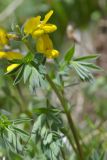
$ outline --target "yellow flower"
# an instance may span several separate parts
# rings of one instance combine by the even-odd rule
[[[3,58],[8,60],[21,59],[23,58],[23,55],[21,53],[10,51],[6,52],[0,51],[0,59],[4,59]],[[9,72],[13,70],[19,66],[21,64],[11,64],[13,65],[9,65],[7,68],[7,72]]]
[[[28,19],[24,26],[24,31],[26,34],[30,34],[34,37],[37,37],[43,35],[45,33],[49,33],[54,32],[57,28],[57,26],[53,24],[47,23],[47,22],[50,18],[53,13],[52,9],[51,11],[50,11],[46,14],[44,19],[41,21],[40,22],[41,16],[39,16]]]
[[[2,47],[7,44],[8,44],[8,39],[6,31],[4,29],[0,28],[0,47]]]
[[[4,59],[3,58],[10,60],[16,59],[20,59],[24,57],[23,56],[21,53],[11,51],[3,52],[5,51],[0,51],[0,59]]]
[[[48,58],[54,58],[58,56],[59,55],[59,51],[58,51],[54,49],[53,48],[53,44],[48,34],[43,34],[43,35],[37,38],[37,40],[36,47],[38,52],[43,54]]]

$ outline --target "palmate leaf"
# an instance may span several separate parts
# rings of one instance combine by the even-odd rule
[[[32,58],[31,54],[29,54],[24,58],[25,62],[11,72],[5,74],[9,74],[11,75],[16,73],[17,71],[17,74],[13,84],[15,85],[19,83],[23,77],[24,82],[25,84],[28,80],[29,83],[29,86],[31,90],[32,91],[33,91],[38,87],[44,87],[45,85],[45,77],[46,71],[45,67],[41,64],[40,65],[33,61],[32,62]]]
[[[11,64],[19,64],[19,66],[11,71],[5,73],[5,75],[12,75],[16,73],[17,71],[17,74],[13,84],[15,85],[19,83],[23,76],[23,72],[24,74],[24,81],[25,83],[28,78],[29,74],[29,71],[30,73],[29,68],[30,68],[28,64],[30,64],[34,57],[32,54],[33,53],[28,53],[26,56],[21,59],[16,59],[9,61]],[[24,69],[25,67],[25,71]]]
[[[40,65],[40,67],[39,65],[37,69],[36,66],[33,62],[33,65],[31,64],[26,65],[24,71],[23,77],[24,79],[24,83],[26,83],[28,81],[30,89],[32,90],[30,91],[36,91],[34,90],[38,87],[44,87],[45,85],[45,76],[46,72],[44,66]]]
[[[21,129],[16,125],[17,123],[14,123],[15,120],[9,120],[6,116],[2,115],[3,116],[0,116],[1,123],[0,123],[2,128],[1,129],[3,130],[0,130],[1,134],[0,144],[1,146],[1,141],[3,141],[4,147],[3,145],[4,150],[6,148],[8,148],[9,153],[11,151],[17,153],[18,151],[22,151],[22,147],[23,145],[20,140],[22,140],[19,138],[24,137],[27,139],[28,139],[29,135],[27,132],[22,129]],[[22,122],[21,123],[25,122],[26,119],[26,121],[30,120],[28,118],[24,118]],[[17,119],[16,119],[16,122],[19,120]]]
[[[90,70],[86,67],[83,66],[77,62],[73,61],[72,62],[69,67],[74,69],[79,76],[82,80],[89,80],[93,79],[93,75],[92,75]]]
[[[32,135],[36,137],[36,142],[41,144],[41,147],[44,154],[47,158],[47,159],[51,159],[55,160],[59,159],[60,148],[62,147],[61,135],[60,128],[62,128],[62,122],[60,117],[60,113],[59,109],[56,108],[51,106],[49,108],[49,106],[45,108],[42,108],[44,107],[34,109],[34,113],[36,113],[38,117],[35,122],[32,131]]]
[[[97,57],[98,59],[98,55],[88,55],[90,56],[85,56],[77,58],[71,61],[69,67],[75,70],[76,72],[82,80],[89,80],[89,81],[93,79],[92,71],[97,70],[98,71],[102,70],[100,67],[90,62],[91,61],[96,59]]]
[[[69,69],[73,69],[77,74],[80,78],[82,80],[86,80],[90,81],[93,80],[93,75],[92,73],[95,69],[95,71],[99,71],[102,70],[100,67],[94,64],[95,60],[99,57],[99,54],[94,54],[86,56],[80,57],[75,58],[73,57],[75,52],[75,47],[73,47],[65,54],[64,61],[61,62],[59,66],[60,66],[59,74],[64,76],[68,76],[67,74],[69,73]]]
[[[38,87],[43,86],[44,82],[43,78],[44,80],[44,75],[39,73],[37,69],[33,67],[32,66],[32,71],[30,76],[29,79],[30,87],[31,85],[33,89],[34,88]]]

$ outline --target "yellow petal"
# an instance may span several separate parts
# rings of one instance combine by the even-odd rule
[[[54,58],[58,56],[59,55],[59,51],[58,51],[54,49],[53,48],[53,44],[48,34],[45,34],[43,35],[38,38],[37,39],[36,48],[38,52],[43,54],[48,58]]]
[[[0,45],[4,45],[8,44],[8,40],[6,31],[4,29],[0,28]]]
[[[24,26],[24,32],[27,34],[29,34],[33,32],[37,27],[40,23],[41,16],[36,16],[38,17],[35,17],[28,19]]]
[[[6,57],[6,53],[2,51],[0,51],[0,59],[5,58]]]
[[[13,65],[9,65],[7,68],[7,72],[10,72],[19,66],[21,64],[11,64]]]
[[[32,34],[33,37],[38,37],[42,35],[43,33],[44,35],[44,30],[42,29],[39,29],[35,30]]]
[[[44,20],[41,22],[44,24],[46,24],[48,20],[49,20],[53,13],[53,10],[50,10],[45,16]]]
[[[53,44],[51,40],[47,34],[45,34],[43,35],[38,38],[37,37],[36,47],[37,51],[41,53],[45,53],[48,49],[49,50],[53,49]]]
[[[16,52],[6,52],[0,51],[0,59],[5,58],[9,60],[18,59],[22,59],[23,57],[24,56],[20,53]]]
[[[0,52],[0,56],[1,58],[5,58],[9,60],[18,59],[22,59],[23,57],[24,56],[20,53],[16,52]]]
[[[52,49],[53,49],[53,45],[52,41],[49,36],[50,35],[46,34],[44,36],[44,40],[45,50]]]
[[[44,47],[44,43],[43,36],[42,36],[38,38],[37,37],[36,46],[37,52],[42,53],[44,52],[45,48]]]
[[[45,33],[50,33],[55,31],[56,29],[57,31],[57,26],[53,24],[46,24],[42,27]]]

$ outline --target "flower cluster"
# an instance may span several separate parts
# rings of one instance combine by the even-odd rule
[[[53,47],[53,43],[49,36],[50,33],[54,32],[57,28],[57,26],[53,24],[47,23],[51,16],[52,16],[53,12],[52,10],[46,14],[44,19],[41,22],[41,16],[33,17],[28,19],[25,23],[23,29],[24,36],[26,37],[30,35],[36,41],[35,52],[42,54],[46,57],[49,58],[55,58],[59,55],[59,51],[54,49]],[[13,51],[4,51],[5,46],[8,45],[10,40],[13,39],[17,38],[17,35],[8,33],[3,29],[0,29],[0,57],[1,59],[4,58],[8,60],[22,59],[23,57],[24,56],[20,53]],[[11,64],[11,65],[7,67],[7,71],[9,72],[13,70],[14,69],[20,65],[18,64]],[[23,37],[22,38],[23,40]]]

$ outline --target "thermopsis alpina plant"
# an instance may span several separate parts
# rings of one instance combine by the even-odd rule
[[[79,130],[75,125],[72,118],[72,114],[70,104],[66,97],[64,93],[66,86],[69,85],[73,86],[74,80],[78,83],[85,81],[92,81],[93,79],[92,71],[101,69],[90,61],[97,59],[98,55],[91,55],[82,57],[74,58],[75,48],[74,44],[62,57],[61,52],[53,48],[53,43],[49,35],[57,30],[57,26],[54,24],[48,23],[53,13],[52,9],[45,16],[42,21],[40,16],[30,18],[25,22],[21,28],[18,26],[15,27],[13,33],[7,33],[4,29],[0,28],[0,55],[1,75],[6,83],[5,93],[7,97],[11,97],[11,104],[6,98],[7,103],[7,107],[2,107],[0,118],[0,155],[2,158],[16,160],[16,159],[23,160],[21,159],[35,160],[33,159],[42,160],[58,160],[65,159],[70,160],[73,156],[73,160],[87,160],[87,149],[82,141],[82,137],[80,140],[80,135]],[[59,100],[60,104],[54,101],[56,103],[53,103],[52,99],[56,99],[52,97],[52,91],[54,91],[56,95]],[[18,48],[13,48],[12,43],[19,43]],[[25,50],[24,53],[21,49],[20,45],[24,46]],[[10,88],[12,82],[16,86],[11,89]],[[26,86],[29,86],[29,91],[27,91]],[[49,67],[49,63],[53,63],[50,65],[53,67]],[[41,96],[37,94],[40,91]],[[66,116],[67,122],[64,121]],[[66,138],[66,142],[65,144],[64,138]],[[48,61],[49,58],[52,61]],[[71,72],[73,77],[71,78]],[[67,81],[69,78],[71,81]],[[16,108],[16,111],[12,111]],[[23,83],[27,85],[22,85]]]

